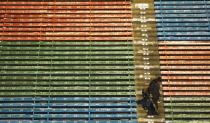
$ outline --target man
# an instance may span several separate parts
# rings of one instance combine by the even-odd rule
[[[151,81],[148,88],[148,92],[151,97],[152,100],[155,105],[155,106],[158,111],[158,103],[160,96],[160,87],[161,77],[159,77]]]
[[[137,101],[137,104],[141,104],[144,109],[144,110],[148,110],[147,114],[149,118],[150,117],[154,115],[158,115],[158,101],[160,97],[160,86],[161,78],[159,77],[155,79],[150,82],[149,86],[146,91],[142,90],[142,94],[143,98],[139,101]]]

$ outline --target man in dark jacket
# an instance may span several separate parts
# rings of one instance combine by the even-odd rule
[[[151,97],[152,100],[155,105],[156,109],[158,109],[158,101],[160,97],[160,86],[161,78],[159,77],[151,81],[148,88],[148,92]]]
[[[142,94],[143,98],[141,100],[137,101],[137,104],[141,104],[144,109],[144,110],[148,110],[147,115],[150,116],[157,115],[158,113],[158,101],[160,97],[160,86],[161,78],[159,77],[155,79],[150,82],[149,86],[146,91],[142,90]]]

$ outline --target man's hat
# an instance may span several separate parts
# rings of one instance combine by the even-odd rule
[[[162,81],[162,80],[160,76],[157,78],[155,79],[160,82]]]

